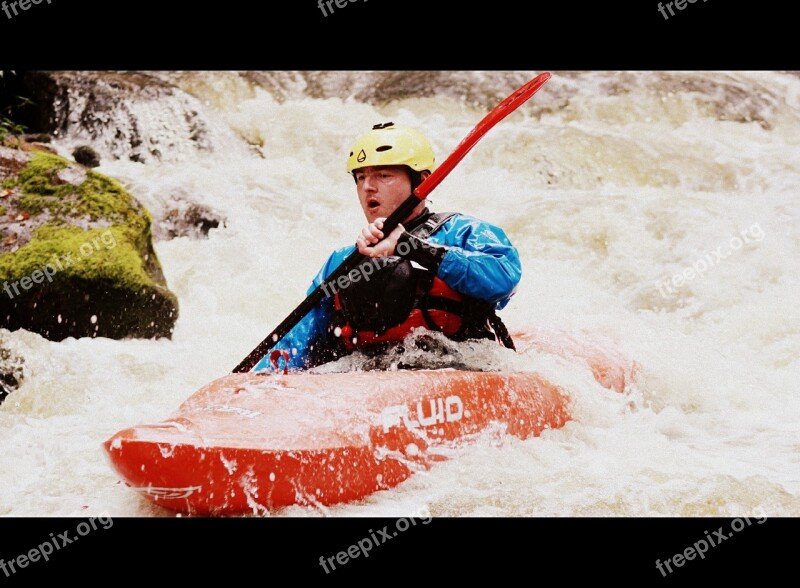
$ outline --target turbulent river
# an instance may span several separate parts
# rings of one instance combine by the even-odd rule
[[[531,440],[483,438],[451,459],[359,503],[328,507],[291,507],[273,516],[404,516],[426,509],[434,516],[585,517],[800,515],[800,229],[800,77],[780,72],[557,72],[532,100],[491,130],[430,196],[433,211],[457,210],[501,225],[521,251],[523,282],[502,316],[513,329],[542,328],[601,336],[637,362],[637,373],[625,395],[604,389],[582,365],[532,351],[504,366],[539,371],[571,394],[574,421]],[[119,481],[100,444],[123,427],[163,420],[197,388],[229,371],[304,298],[307,286],[332,249],[353,242],[364,222],[344,161],[354,137],[378,122],[392,121],[424,130],[441,162],[492,107],[536,72],[147,72],[174,88],[172,101],[126,103],[141,135],[159,148],[156,156],[131,159],[112,131],[90,141],[103,157],[98,171],[117,179],[157,217],[178,196],[211,208],[226,220],[203,240],[183,236],[154,243],[170,288],[179,297],[180,315],[171,340],[46,339],[26,331],[0,332],[5,346],[25,358],[25,382],[0,405],[0,516],[68,516],[171,517]],[[52,144],[64,156],[90,139],[76,126]],[[203,137],[185,128],[187,106]]]

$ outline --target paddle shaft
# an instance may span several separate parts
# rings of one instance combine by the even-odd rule
[[[385,220],[382,231],[386,237],[406,218],[455,167],[483,136],[494,126],[531,97],[552,76],[548,71],[535,77],[506,98],[481,120],[461,142],[447,159],[417,187],[413,193]],[[369,258],[355,250],[338,266],[336,270],[301,303],[263,340],[234,368],[233,373],[249,371],[306,315],[328,295],[326,286],[335,284],[339,277],[348,275],[361,262]]]
[[[357,267],[360,262],[369,259],[356,250],[348,256],[326,280],[319,286],[278,325],[257,347],[234,368],[233,373],[250,371],[270,350],[275,345],[309,312],[322,300],[329,295],[324,287],[330,284],[335,293],[338,278],[344,276]],[[406,218],[422,200],[412,193],[386,220],[383,229],[384,235],[390,234],[402,220]]]

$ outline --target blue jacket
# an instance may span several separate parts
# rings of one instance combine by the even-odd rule
[[[493,303],[497,311],[506,306],[514,293],[521,278],[521,265],[518,251],[511,243],[502,229],[470,216],[456,214],[426,239],[431,244],[449,246],[436,275],[457,292]],[[289,331],[273,349],[289,350],[291,357],[289,364],[290,369],[303,369],[308,367],[307,361],[311,345],[321,340],[326,333],[334,312],[332,296],[327,296]],[[307,292],[308,296],[328,278],[345,259],[356,249],[353,244],[334,251],[313,280]],[[252,371],[271,369],[268,355],[259,361]]]

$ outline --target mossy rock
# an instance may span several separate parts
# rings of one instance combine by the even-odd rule
[[[170,337],[178,316],[178,299],[168,288],[153,244],[150,213],[116,181],[53,154],[18,151],[0,147],[0,204],[6,209],[0,220],[0,328],[30,330],[52,340],[74,337],[145,338]]]

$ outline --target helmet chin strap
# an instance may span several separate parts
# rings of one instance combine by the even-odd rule
[[[413,168],[408,167],[408,169],[411,185],[411,191],[413,192],[421,184],[423,180],[422,176],[422,172],[417,171],[412,169]]]

